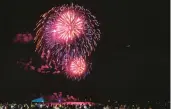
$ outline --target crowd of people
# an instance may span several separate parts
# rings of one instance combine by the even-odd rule
[[[63,105],[62,104],[58,105],[49,105],[37,103],[29,105],[30,104],[19,104],[13,103],[11,104],[0,104],[0,109],[103,109],[103,106],[97,105],[77,105],[71,104],[73,105],[65,105],[67,104]]]
[[[6,103],[2,104],[0,104],[0,109],[169,109],[169,105],[168,103],[160,104],[153,106],[155,105],[151,105],[147,103],[147,105],[143,106],[141,106],[137,104],[121,104],[117,103],[109,104],[103,105],[105,104],[97,104],[93,105],[87,104],[55,104],[51,105],[53,104],[40,103],[22,104],[10,103],[12,104]]]

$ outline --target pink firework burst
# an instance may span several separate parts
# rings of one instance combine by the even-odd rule
[[[66,73],[69,78],[73,78],[77,79],[83,77],[85,75],[87,66],[86,67],[86,62],[84,58],[81,57],[77,58],[79,57],[71,59],[67,65],[66,69]]]
[[[61,14],[55,23],[53,29],[52,28],[53,35],[53,39],[57,41],[68,43],[68,42],[72,42],[76,37],[80,37],[83,33],[84,27],[84,19],[83,17],[79,15],[79,13],[74,10],[70,9],[70,10],[65,11],[62,13]]]

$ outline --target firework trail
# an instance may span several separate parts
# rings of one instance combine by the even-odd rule
[[[61,67],[61,69],[64,69],[64,62],[70,58],[70,57],[89,56],[94,51],[96,46],[97,46],[97,42],[100,38],[100,30],[98,29],[99,25],[97,21],[90,11],[82,7],[77,5],[72,4],[70,5],[63,5],[58,7],[54,7],[49,11],[41,16],[43,18],[37,23],[36,32],[35,42],[36,44],[36,49],[35,51],[42,55],[43,53],[48,54],[49,51],[48,63],[51,63],[51,60],[55,60],[57,66]]]

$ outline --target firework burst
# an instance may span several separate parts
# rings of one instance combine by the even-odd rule
[[[68,78],[77,79],[78,80],[83,78],[89,73],[90,63],[88,63],[85,61],[87,60],[82,57],[77,57],[75,58],[71,58],[67,63],[65,67],[66,74]]]
[[[52,29],[52,37],[56,42],[63,43],[67,43],[72,42],[77,36],[78,38],[83,34],[84,26],[84,18],[81,16],[79,16],[79,12],[78,14],[75,10],[68,10],[64,12],[62,12],[60,17],[59,17],[55,23],[53,28]]]

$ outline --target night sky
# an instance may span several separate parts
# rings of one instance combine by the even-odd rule
[[[81,97],[88,96],[88,97],[92,96],[95,100],[103,100],[107,99],[120,100],[169,100],[169,30],[169,1],[165,0],[137,0],[133,1],[123,0],[74,0],[31,0],[15,0],[15,2],[11,0],[5,0],[1,9],[1,26],[2,30],[0,47],[1,47],[1,62],[0,83],[0,99],[21,99],[33,94],[58,92],[59,91]],[[93,15],[95,15],[100,23],[100,28],[102,33],[101,40],[92,56],[93,68],[91,74],[86,77],[86,79],[79,82],[68,80],[64,75],[44,75],[34,72],[27,72],[17,66],[16,62],[19,57],[24,55],[28,56],[33,54],[34,46],[33,44],[15,46],[12,41],[16,34],[19,33],[29,32],[35,34],[33,30],[38,20],[40,15],[52,8],[54,6],[66,3],[70,3],[72,2],[83,6],[91,11]]]

